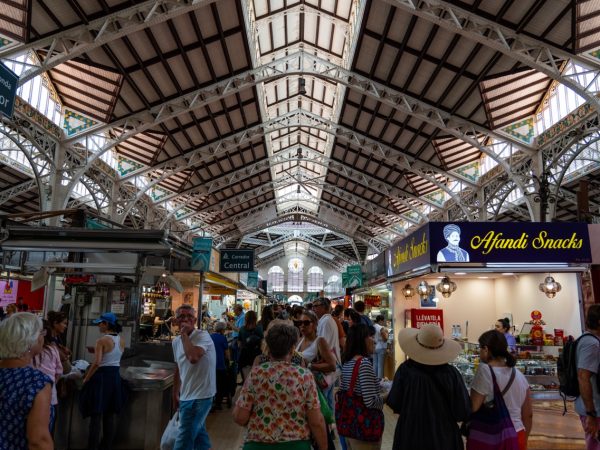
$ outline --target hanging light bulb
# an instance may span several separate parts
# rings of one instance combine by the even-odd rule
[[[418,285],[416,290],[420,297],[428,297],[431,290],[430,287],[427,282],[423,280]]]
[[[436,285],[436,289],[441,293],[444,298],[447,298],[451,296],[451,293],[455,291],[457,287],[455,282],[454,284],[454,282],[450,280],[448,276],[444,276],[440,282]]]
[[[415,290],[410,284],[406,284],[404,288],[403,287],[402,292],[405,298],[410,298],[414,295],[415,291]]]
[[[539,284],[539,290],[545,294],[549,298],[554,298],[559,291],[563,288],[560,283],[556,282],[552,276],[547,276],[544,280],[544,282]]]

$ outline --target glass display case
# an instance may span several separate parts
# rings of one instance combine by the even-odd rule
[[[517,362],[516,367],[520,372],[524,374],[529,383],[533,398],[548,400],[560,398],[558,390],[559,386],[556,361],[560,348],[553,346],[517,346]],[[463,350],[459,356],[451,364],[455,366],[461,374],[468,388],[470,388],[471,383],[480,363],[479,357],[478,344],[460,342],[463,346]]]

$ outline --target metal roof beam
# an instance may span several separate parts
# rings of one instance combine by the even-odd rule
[[[323,78],[330,79],[387,105],[404,113],[424,121],[470,144],[495,160],[510,174],[510,168],[504,159],[498,156],[494,148],[497,144],[487,145],[481,143],[475,136],[489,137],[501,141],[506,148],[504,153],[510,156],[519,151],[531,153],[532,149],[515,139],[494,132],[466,119],[454,116],[434,106],[395,90],[313,55],[300,51],[238,75],[156,106],[146,111],[139,112],[110,124],[92,127],[66,141],[70,144],[92,135],[100,133],[106,140],[106,144],[90,156],[88,164],[118,144],[137,134],[150,129],[166,121],[264,82],[272,81],[283,76],[310,74]],[[103,134],[116,128],[121,128],[127,130],[117,138],[109,139]],[[184,162],[199,150],[194,149],[178,159]],[[404,158],[407,165],[413,164],[410,158],[406,154]],[[250,130],[244,130],[241,137],[237,132],[238,139],[246,138],[245,133]],[[469,183],[466,179],[453,175],[462,182]],[[81,171],[86,171],[84,167],[74,174],[75,179]],[[425,163],[418,160],[417,165],[422,167]],[[433,166],[432,170],[440,170]]]
[[[19,86],[46,71],[113,41],[136,32],[167,21],[196,10],[217,0],[150,0],[141,3],[104,16],[85,24],[74,27],[28,43],[23,43],[0,50],[0,59],[8,59],[29,51],[46,51],[47,55],[40,67],[32,67],[24,71],[19,78]]]
[[[194,166],[203,161],[209,161],[217,155],[237,147],[265,134],[292,127],[311,127],[333,134],[339,139],[350,143],[358,147],[363,151],[383,158],[388,161],[391,159],[407,170],[431,182],[452,196],[456,195],[449,188],[437,181],[431,169],[420,168],[419,163],[411,165],[406,156],[399,151],[378,142],[361,134],[324,119],[314,114],[303,111],[295,111],[268,122],[248,129],[212,144],[200,147],[182,156],[156,166],[135,171],[122,178],[124,181],[159,170],[164,170],[161,175],[147,184],[140,192],[140,197],[149,189],[173,175]],[[254,174],[269,167],[269,160],[265,159],[240,169],[242,173]],[[436,204],[404,191],[400,195],[412,198],[435,208],[440,208]],[[185,193],[208,192],[205,187],[194,187],[172,195],[168,198],[173,198]],[[309,147],[302,147],[320,156],[322,164],[344,166],[327,158]],[[466,182],[451,173],[446,175],[460,182]],[[286,151],[280,151],[272,158],[284,158],[278,155]],[[308,119],[310,122],[304,122],[300,119]],[[381,181],[376,180],[378,185],[382,185]],[[470,181],[469,186],[474,187]],[[402,191],[393,188],[397,192]]]
[[[4,189],[0,193],[0,205],[5,203],[10,200],[20,195],[33,189],[38,187],[38,184],[35,179],[31,179],[17,185]]]
[[[288,235],[279,238],[277,244],[282,244],[289,241],[298,240],[306,242],[309,244],[309,252],[310,250],[310,245],[313,245],[317,247],[322,248],[319,244],[317,240],[309,236],[301,235],[296,237],[292,232]],[[347,255],[333,248],[322,249],[329,253],[338,258],[346,260],[351,260]],[[263,251],[262,249],[259,251]]]
[[[252,235],[265,229],[281,224],[296,220],[313,224],[322,227],[330,232],[349,240],[353,238],[335,226],[321,221],[317,216],[312,213],[291,211],[271,220],[254,227],[253,229],[245,233],[245,235]],[[389,245],[379,240],[371,241],[372,237],[365,234],[359,231],[355,231],[353,235],[355,240],[356,239],[379,253]],[[241,236],[240,231],[236,230],[215,238],[221,244],[227,241]]]
[[[406,206],[426,220],[426,216],[411,204],[410,200],[418,201],[435,209],[441,209],[439,205],[425,198],[417,196],[401,189],[387,184],[377,179],[324,156],[316,151],[300,159],[295,155],[291,157],[278,153],[271,161],[265,160],[246,166],[233,173],[220,178],[208,184],[191,188],[176,194],[172,194],[160,200],[161,203],[181,195],[191,195],[199,193],[208,195],[234,183],[241,181],[249,173],[254,175],[271,166],[291,162],[306,162],[323,166],[341,173],[362,185]],[[339,197],[375,214],[391,215],[395,214],[412,223],[417,224],[414,220],[398,214],[393,211],[381,208],[374,204],[336,186],[327,185],[327,189]],[[236,200],[230,207],[238,206],[248,199],[261,195],[270,190],[263,185],[249,191],[245,191],[235,196]],[[268,182],[273,190],[292,184],[300,183],[299,181],[286,179],[285,182],[275,181]],[[205,213],[225,211],[229,198],[224,207],[222,204],[199,210],[198,213],[207,212]],[[301,181],[310,185],[325,186],[325,182]],[[180,209],[189,203],[188,198],[181,203]],[[187,217],[195,215],[191,213]]]
[[[596,110],[600,111],[600,100],[596,96],[595,83],[589,80],[596,81],[600,75],[600,60],[583,58],[522,34],[471,12],[465,10],[447,1],[437,0],[385,0],[397,8],[424,19],[452,32],[459,34],[471,40],[478,42],[546,75],[568,87],[594,105]],[[581,67],[571,75],[562,74],[561,70],[563,63],[570,59]]]

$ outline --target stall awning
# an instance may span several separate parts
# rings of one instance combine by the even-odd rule
[[[220,295],[235,295],[238,289],[243,289],[242,285],[236,282],[212,272],[206,272],[205,275],[205,284],[206,282],[205,290],[207,290],[209,294]]]

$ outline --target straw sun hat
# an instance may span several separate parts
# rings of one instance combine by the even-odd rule
[[[454,360],[461,351],[461,347],[459,343],[444,338],[442,329],[438,326],[434,324],[425,324],[420,329],[408,328],[400,330],[398,337],[399,344],[402,350],[413,360],[419,363],[427,365],[442,365]]]

